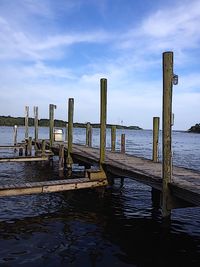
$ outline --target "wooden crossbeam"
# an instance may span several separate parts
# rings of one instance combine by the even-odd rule
[[[22,183],[18,184],[2,185],[0,187],[0,197],[11,196],[23,195],[38,194],[46,193],[59,192],[64,191],[81,189],[98,187],[105,186],[108,184],[107,180],[105,179],[98,180],[92,181],[90,179],[86,178],[80,178],[78,179],[73,179],[57,180],[40,182]]]
[[[0,158],[0,163],[11,162],[25,162],[40,161],[45,161],[49,160],[49,157],[48,156],[36,157],[32,156],[29,156],[25,157],[21,157],[5,158]]]

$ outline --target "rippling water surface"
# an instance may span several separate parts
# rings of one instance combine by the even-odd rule
[[[151,188],[135,182],[127,178],[122,188],[119,179],[114,185],[107,188],[103,198],[101,192],[89,190],[41,195],[0,198],[0,266],[76,266],[80,267],[113,266],[177,266],[200,266],[200,208],[177,209],[172,212],[171,224],[169,228],[164,228],[161,222],[161,216],[160,209],[151,207]],[[0,163],[0,178],[2,183],[29,181],[41,181],[47,179],[59,179],[57,158],[55,158],[53,165],[49,163]],[[173,132],[173,160],[175,164],[200,171],[200,135],[181,132]],[[128,153],[144,157],[151,158],[152,150],[152,131],[125,131],[117,131],[117,149],[119,149],[121,132],[126,133],[126,149]],[[12,128],[6,127],[0,127],[0,144],[12,144]],[[75,142],[85,144],[85,129],[74,129],[74,136]],[[99,146],[99,130],[93,129],[93,146]],[[39,138],[48,138],[48,128],[40,128]],[[13,156],[13,150],[8,151],[0,150],[0,156]],[[24,136],[24,128],[18,128],[18,135],[19,142]],[[107,147],[110,148],[110,133],[108,129]],[[33,137],[33,129],[31,128],[30,133]],[[161,147],[159,151],[161,160]],[[75,167],[75,171],[80,169]]]

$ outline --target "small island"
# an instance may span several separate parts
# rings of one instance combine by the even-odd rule
[[[25,121],[24,117],[20,117],[4,116],[0,116],[0,126],[13,126],[15,125],[20,126],[24,126],[25,122]],[[119,129],[140,130],[142,130],[143,129],[138,126],[132,126],[116,125],[116,128]],[[62,120],[59,120],[55,119],[54,122],[55,127],[62,127],[62,128],[66,127],[67,122]],[[38,122],[39,126],[42,127],[49,127],[49,119],[39,119]],[[88,123],[77,123],[78,122],[74,123],[74,125],[75,128],[86,128],[86,124]],[[29,127],[34,126],[34,118],[29,118]],[[91,126],[94,128],[99,128],[101,124],[97,123],[91,123]],[[107,124],[107,128],[110,128],[114,125],[110,124]]]
[[[188,131],[188,132],[195,133],[200,133],[200,123],[198,123],[193,126],[191,126],[189,130]]]

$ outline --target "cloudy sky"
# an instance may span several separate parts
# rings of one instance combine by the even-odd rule
[[[146,129],[152,128],[152,116],[162,116],[162,52],[167,51],[174,51],[174,72],[179,75],[179,84],[173,88],[173,111],[175,115],[175,122],[174,129],[185,130],[195,123],[200,122],[199,106],[200,102],[200,0],[145,0],[139,1],[127,0],[0,0],[0,115],[24,116],[24,105],[30,105],[30,116],[33,116],[33,105],[39,106],[39,118],[48,118],[48,107],[50,103],[58,105],[54,115],[58,119],[67,119],[67,102],[69,97],[75,97],[75,121],[80,122],[99,122],[99,78],[108,78],[108,123],[128,125],[137,125]]]

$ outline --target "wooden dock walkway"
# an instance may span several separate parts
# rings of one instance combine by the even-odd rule
[[[162,192],[162,164],[154,162],[150,160],[138,157],[117,152],[106,151],[105,163],[103,164],[105,171],[117,176],[126,177],[130,178],[142,183],[150,186]],[[200,172],[195,171],[184,168],[174,166],[172,174],[172,181],[169,186],[174,196],[177,197],[194,205],[200,206]],[[86,147],[79,145],[73,145],[72,156],[73,160],[85,164],[97,164],[99,161],[99,149]]]

